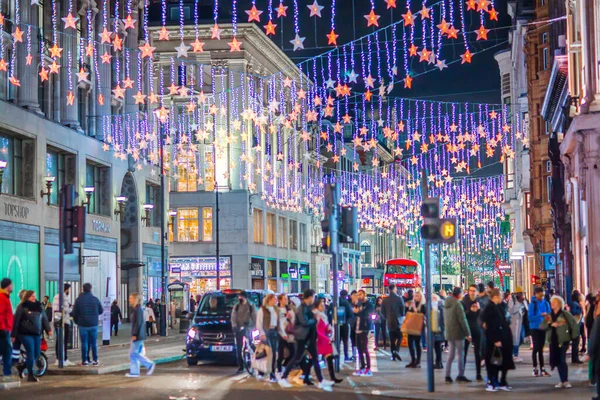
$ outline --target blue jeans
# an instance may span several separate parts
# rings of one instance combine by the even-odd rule
[[[140,364],[147,369],[150,369],[154,363],[150,360],[144,355],[142,355],[143,345],[143,340],[132,341],[130,348],[130,375],[140,375]]]
[[[32,373],[34,364],[36,359],[40,356],[41,336],[39,335],[21,335],[20,338],[22,344],[25,348],[26,352],[26,366],[29,372]]]
[[[89,327],[81,327],[80,325],[79,330],[81,343],[81,347],[82,363],[87,362],[88,360],[88,351],[91,346],[93,361],[98,362],[97,345],[97,340],[98,330],[97,326]]]
[[[520,346],[516,345],[514,345],[513,348],[513,355],[514,357],[518,357],[519,353],[519,350]]]
[[[10,331],[1,331],[0,336],[0,355],[2,356],[3,364],[3,372],[4,376],[11,376],[12,356],[12,345],[10,337]]]

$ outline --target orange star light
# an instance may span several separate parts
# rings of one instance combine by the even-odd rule
[[[237,41],[236,37],[233,37],[233,38],[232,42],[227,43],[230,47],[230,52],[239,51],[241,51],[241,47],[242,43]]]
[[[468,0],[467,2],[466,0],[467,7],[467,11],[471,10],[475,10],[477,5],[477,2],[474,0]]]
[[[332,29],[330,33],[327,35],[326,35],[328,39],[328,45],[337,45],[337,37],[338,39],[339,35],[337,35],[333,29]]]
[[[7,68],[8,64],[4,59],[0,59],[0,71],[7,71]]]
[[[288,7],[283,5],[281,2],[277,9],[277,17],[279,18],[288,16],[286,11]]]
[[[430,18],[429,9],[424,5],[422,6],[421,15],[421,20]]]
[[[404,88],[410,89],[412,88],[412,84],[413,78],[411,78],[408,74],[405,79]]]
[[[106,27],[105,27],[100,35],[101,39],[101,43],[110,43],[111,41],[110,37],[111,39],[112,32],[107,30]]]
[[[56,43],[55,43],[53,47],[49,48],[50,53],[52,58],[60,58],[62,53],[63,49],[58,47]]]
[[[487,12],[490,5],[491,4],[489,0],[478,0],[477,3],[477,10],[478,12],[482,11],[486,11]]]
[[[418,48],[413,43],[409,49],[409,56],[416,56]]]
[[[104,105],[104,96],[100,93],[98,96],[98,102],[100,105]]]
[[[437,26],[440,31],[442,34],[446,34],[447,33],[450,26],[445,19],[446,18],[442,18],[441,22]]]
[[[482,24],[479,29],[476,32],[477,36],[476,40],[487,40],[487,35],[489,31],[489,29],[485,29],[485,28]]]
[[[153,56],[153,52],[155,49],[155,47],[150,46],[149,43],[146,43],[142,46],[140,46],[138,47],[141,52],[142,59],[147,57],[151,58]]]
[[[272,23],[272,20],[269,20],[267,24],[264,27],[266,31],[266,35],[274,35],[276,34],[275,29],[277,25]]]
[[[396,0],[386,0],[387,8],[387,9],[392,8],[396,8]]]
[[[124,81],[123,79],[124,88],[133,88],[134,81],[129,77],[127,77]]]
[[[451,26],[447,33],[449,38],[457,39],[458,30],[455,27]]]
[[[138,91],[137,94],[132,96],[135,100],[135,104],[144,104],[144,100],[146,96],[147,95],[142,94],[141,91]]]
[[[428,62],[431,54],[431,51],[429,51],[425,48],[423,48],[423,49],[420,53],[420,62]]]
[[[378,20],[380,17],[379,15],[375,14],[373,8],[370,13],[368,15],[364,15],[364,18],[367,19],[368,24],[367,27],[374,26],[378,27]]]
[[[133,19],[131,15],[129,15],[124,19],[123,20],[124,24],[124,28],[125,30],[130,28],[133,29],[135,28],[134,23],[135,25],[136,20]]]
[[[371,100],[372,94],[373,93],[369,91],[371,90],[367,90],[367,92],[365,92],[364,97],[365,95],[365,100],[370,102]]]
[[[53,61],[49,68],[50,73],[53,73],[58,74],[60,66],[60,65],[57,64],[56,61]]]
[[[48,70],[43,67],[42,67],[39,73],[40,78],[41,82],[47,81],[48,79]]]
[[[255,22],[260,22],[260,15],[264,12],[262,11],[257,9],[255,5],[253,5],[251,9],[245,11],[248,16],[248,22],[257,21]]]
[[[159,31],[159,40],[169,40],[169,32],[166,27],[167,26],[163,26]]]
[[[13,38],[14,38],[15,42],[23,42],[23,30],[22,32],[18,26],[17,26],[15,30],[12,34]]]
[[[200,53],[204,51],[203,46],[204,48],[205,43],[200,41],[197,37],[195,41],[196,42],[192,42],[191,45],[193,49],[193,52],[198,53]]]
[[[21,86],[20,82],[15,76],[11,76],[9,79],[9,82],[15,86],[19,87]]]
[[[93,57],[94,53],[94,47],[92,43],[90,42],[86,47],[86,56],[91,57]]]
[[[467,49],[465,53],[459,56],[462,58],[461,64],[467,63],[471,63],[472,57],[472,56],[471,52]]]
[[[115,35],[115,37],[113,41],[113,45],[114,51],[122,50],[122,48],[123,40],[117,35]]]
[[[66,16],[68,17],[61,18],[65,24],[65,29],[70,28],[76,29],[76,22],[80,19],[78,18],[74,18],[71,12]]]
[[[493,7],[487,12],[489,12],[489,16],[490,20],[493,20],[498,21],[498,12]]]
[[[67,105],[74,105],[75,96],[74,95],[72,91],[69,91],[67,97]]]
[[[404,14],[402,14],[402,18],[404,19],[404,25],[407,26],[414,25],[414,20],[412,12],[411,13],[410,9]]]
[[[211,29],[211,39],[215,39],[220,40],[220,36],[222,31],[219,27],[217,23],[215,23],[213,27]]]
[[[110,61],[112,57],[113,56],[108,53],[109,52],[105,52],[102,56],[101,54],[102,63],[110,63]]]

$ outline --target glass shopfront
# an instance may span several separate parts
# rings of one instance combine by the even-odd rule
[[[190,294],[194,296],[217,290],[216,270],[216,257],[206,256],[202,257],[171,257],[169,260],[170,282],[179,281],[190,284]],[[232,260],[231,256],[221,256],[219,268],[220,282],[220,290],[231,289],[231,269]]]
[[[264,290],[264,273],[265,259],[252,257],[250,267],[252,282],[252,289],[259,290]]]
[[[39,289],[39,272],[40,268],[39,257],[39,243],[18,242],[7,240],[0,240],[0,276],[10,278],[13,283],[13,294],[10,299],[14,310],[18,304],[18,296],[15,296],[22,290],[34,290],[39,298],[40,294]]]

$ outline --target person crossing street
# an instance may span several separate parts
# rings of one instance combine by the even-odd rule
[[[405,306],[403,298],[397,294],[397,289],[395,284],[390,284],[388,288],[389,294],[383,301],[382,306],[382,312],[386,319],[390,342],[391,360],[394,361],[403,361],[398,352],[399,352],[402,337],[400,329],[405,313]]]

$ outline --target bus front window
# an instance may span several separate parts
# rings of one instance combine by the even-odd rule
[[[387,273],[394,274],[415,274],[417,268],[414,266],[391,265],[390,265],[386,268],[388,269]]]

